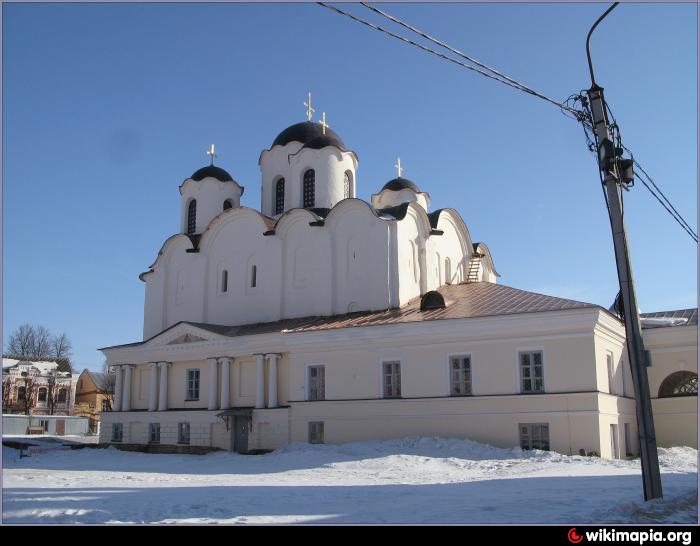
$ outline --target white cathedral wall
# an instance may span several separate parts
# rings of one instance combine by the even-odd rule
[[[274,217],[275,191],[276,182],[281,178],[285,179],[285,210],[303,207],[303,174],[310,168],[315,170],[315,208],[331,208],[344,198],[344,174],[348,169],[352,174],[352,184],[350,195],[354,197],[356,163],[350,153],[340,151],[333,147],[327,147],[320,150],[306,149],[300,152],[301,143],[292,142],[284,146],[277,146],[262,153],[260,165],[262,173],[261,208],[263,214]]]
[[[404,189],[397,191],[385,189],[378,194],[372,195],[371,202],[374,208],[380,209],[397,206],[406,203],[417,203],[428,212],[430,203],[428,194],[424,192],[417,193],[410,189]]]
[[[398,253],[398,266],[397,270],[399,291],[399,299],[400,305],[404,305],[414,297],[421,295],[421,277],[425,275],[425,252],[423,251],[425,243],[425,235],[419,232],[419,224],[408,212],[404,220],[397,222],[396,234]]]
[[[200,254],[207,262],[205,297],[207,303],[202,322],[227,325],[277,321],[280,317],[281,261],[282,244],[278,238],[263,235],[265,228],[258,215],[252,210],[240,209],[225,215],[211,233],[206,233],[207,241],[202,240]],[[222,292],[222,278],[224,269],[228,272],[227,291]],[[252,286],[252,266],[256,267],[256,287]],[[199,283],[203,284],[204,276]]]
[[[196,199],[196,233],[202,233],[213,218],[222,212],[224,202],[228,199],[232,200],[234,208],[240,206],[240,190],[237,184],[233,182],[222,182],[210,176],[200,181],[188,180],[181,186],[181,233],[187,233],[188,209],[191,199]]]

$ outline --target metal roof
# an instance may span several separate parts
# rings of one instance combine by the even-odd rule
[[[697,326],[698,322],[698,308],[689,308],[691,309],[674,310],[640,314],[640,319],[670,319],[666,321],[661,320],[653,323],[650,321],[645,324],[642,320],[642,326],[644,329],[649,328],[682,326],[689,326],[693,325]]]

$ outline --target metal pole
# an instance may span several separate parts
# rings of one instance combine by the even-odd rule
[[[634,282],[628,248],[621,198],[620,174],[616,160],[610,170],[600,163],[601,143],[611,140],[603,93],[603,89],[595,83],[589,49],[589,41],[592,32],[598,24],[617,4],[616,2],[596,22],[589,33],[586,46],[592,80],[592,86],[588,93],[591,108],[593,128],[597,144],[599,166],[605,174],[604,183],[611,225],[621,297],[623,305],[628,354],[634,386],[644,493],[645,501],[662,497],[662,488],[647,371],[647,366],[651,364],[646,362],[644,346],[639,318]]]

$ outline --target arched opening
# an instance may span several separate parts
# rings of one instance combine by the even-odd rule
[[[452,276],[451,265],[451,261],[449,257],[448,256],[445,260],[445,283],[448,284],[452,284]]]
[[[223,211],[233,208],[233,204],[231,200],[229,199],[228,199],[224,201],[223,206]]]
[[[66,402],[67,396],[67,392],[65,388],[59,389],[57,401],[60,404],[65,404]]]
[[[251,289],[257,287],[257,265],[253,264],[251,268],[250,285]]]
[[[275,191],[275,215],[280,214],[284,211],[285,191],[285,178],[281,178],[276,182]]]
[[[221,282],[221,292],[223,293],[227,292],[228,286],[228,273],[227,269],[222,271]]]
[[[315,171],[312,169],[308,169],[310,170],[305,171],[303,178],[303,208],[313,208],[315,205]]]
[[[352,174],[349,170],[344,172],[344,190],[343,195],[346,199],[352,197]]]
[[[660,398],[688,396],[697,396],[697,381],[698,377],[696,373],[688,371],[677,371],[666,377],[660,386],[658,396]]]
[[[47,400],[48,391],[46,387],[41,387],[38,391],[38,402],[46,402]]]
[[[188,205],[187,230],[187,234],[190,235],[195,233],[196,229],[196,200],[194,199]]]

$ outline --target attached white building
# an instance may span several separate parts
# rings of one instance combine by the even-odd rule
[[[616,316],[600,306],[531,293],[501,285],[488,246],[474,242],[460,214],[452,209],[430,210],[430,196],[401,175],[384,186],[368,203],[355,196],[358,157],[334,132],[311,120],[286,128],[260,156],[262,211],[240,205],[243,188],[224,170],[212,165],[199,170],[181,184],[180,232],[167,239],[149,270],[139,276],[145,283],[144,341],[101,349],[117,374],[114,413],[103,414],[102,440],[133,449],[200,451],[215,448],[242,451],[273,449],[290,442],[337,442],[415,435],[466,437],[500,446],[551,449],[565,453],[595,453],[610,457],[637,453],[635,415],[630,374],[624,363],[624,328]],[[697,373],[696,359],[686,358],[687,371]],[[686,441],[682,431],[670,441]]]

